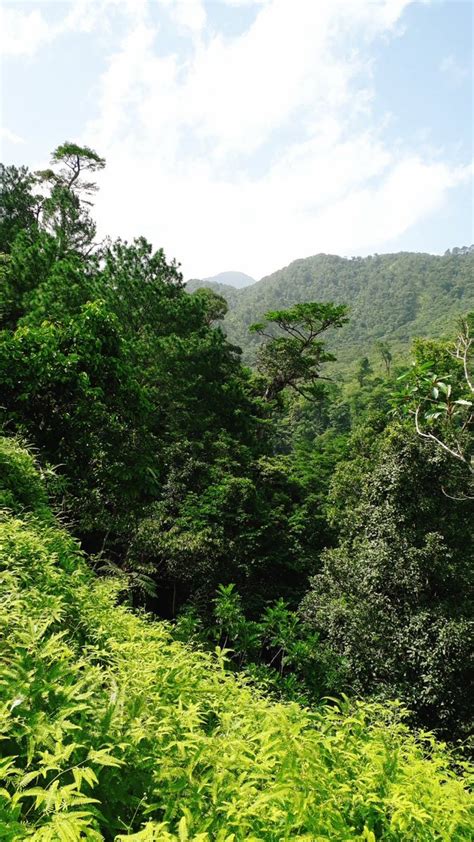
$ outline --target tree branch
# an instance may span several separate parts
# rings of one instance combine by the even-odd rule
[[[431,433],[424,432],[420,427],[419,416],[421,407],[420,405],[416,408],[415,415],[415,425],[417,433],[420,437],[432,441],[443,449],[455,458],[463,462],[467,466],[471,473],[474,473],[474,469],[464,455],[460,450],[454,450],[446,445],[441,439]]]

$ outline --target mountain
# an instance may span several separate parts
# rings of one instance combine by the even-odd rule
[[[377,341],[384,340],[390,344],[393,352],[405,353],[415,336],[438,337],[450,331],[458,317],[474,309],[474,247],[447,251],[443,256],[408,252],[350,258],[321,254],[296,261],[250,286],[227,295],[228,289],[211,287],[228,299],[229,310],[223,325],[230,341],[242,347],[245,361],[252,363],[260,337],[248,333],[248,325],[259,320],[266,311],[289,307],[295,303],[307,301],[329,301],[348,304],[350,319],[349,323],[328,339],[329,343],[341,362],[346,364],[363,355],[370,355]]]
[[[239,294],[241,291],[230,285],[216,282],[211,280],[192,279],[186,282],[186,291],[192,293],[201,288],[209,288],[215,293],[225,298],[230,309],[236,305]]]
[[[224,285],[239,289],[255,284],[255,279],[245,273],[232,271],[228,271],[226,272],[222,272],[214,276],[208,277],[198,281],[194,280],[187,283],[194,283],[204,287],[213,284]]]
[[[245,273],[232,271],[228,271],[226,272],[222,272],[214,276],[203,279],[204,282],[209,282],[228,285],[238,289],[250,286],[255,283],[255,279]]]

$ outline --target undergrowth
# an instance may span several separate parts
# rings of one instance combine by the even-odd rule
[[[448,750],[428,734],[415,737],[404,724],[402,707],[344,701],[313,713],[294,703],[272,703],[225,669],[225,653],[197,652],[172,639],[168,626],[118,604],[120,583],[94,576],[73,539],[55,523],[46,506],[40,480],[31,457],[12,440],[0,440],[0,500],[3,506],[0,524],[0,748],[0,838],[6,842],[30,838],[39,842],[124,839],[163,842],[201,842],[358,840],[471,840],[474,820],[467,767],[452,771]]]

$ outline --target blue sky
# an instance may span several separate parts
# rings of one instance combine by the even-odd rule
[[[202,277],[230,269],[244,271],[258,278],[296,259],[320,252],[350,255],[405,250],[437,252],[473,242],[472,54],[474,6],[470,0],[416,2],[401,0],[76,0],[70,2],[2,0],[1,161],[39,167],[46,164],[51,150],[66,139],[89,144],[108,159],[95,209],[101,233],[128,238],[142,234],[181,262],[185,277]]]

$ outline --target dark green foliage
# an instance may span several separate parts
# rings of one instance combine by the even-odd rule
[[[9,253],[17,235],[22,231],[30,230],[36,227],[40,197],[34,194],[35,177],[24,167],[6,166],[0,163],[0,253]]]
[[[69,252],[86,253],[93,241],[97,229],[85,205],[90,203],[85,199],[97,190],[94,182],[84,181],[83,174],[94,173],[104,168],[106,162],[95,151],[86,146],[82,147],[66,141],[53,152],[51,162],[56,169],[50,169],[38,172],[36,175],[39,182],[50,186],[50,192],[41,203],[41,219],[43,227],[56,238],[58,256],[62,257]]]
[[[356,378],[360,386],[364,386],[368,377],[373,373],[373,371],[368,358],[364,357],[360,361],[356,375]]]
[[[392,360],[393,360],[392,352],[388,343],[383,341],[376,342],[376,348],[380,355],[383,361],[386,371],[387,377],[390,377]]]
[[[452,469],[448,454],[427,453],[422,443],[405,428],[395,428],[376,438],[371,434],[365,439],[359,434],[352,439],[352,459],[339,467],[332,486],[333,516],[341,531],[341,545],[324,553],[322,572],[313,578],[310,591],[302,603],[303,616],[347,663],[346,685],[353,693],[402,698],[426,725],[443,729],[444,735],[463,737],[469,730],[472,683],[472,567],[473,542],[466,529],[469,502],[460,503],[446,497],[441,486],[447,473]]]
[[[160,500],[150,507],[149,513],[142,521],[129,551],[128,564],[150,575],[154,570],[160,581],[174,590],[173,607],[178,586],[178,604],[183,595],[194,595],[194,601],[205,614],[209,599],[219,583],[237,582],[248,607],[257,612],[267,600],[283,594],[296,605],[310,570],[314,569],[314,553],[310,550],[311,524],[302,522],[299,516],[302,499],[301,485],[292,477],[285,460],[263,457],[251,463],[249,450],[238,450],[222,437],[214,443],[214,460],[211,464],[202,447],[176,449],[175,458]]]
[[[62,324],[44,322],[38,327],[21,326],[14,333],[0,332],[0,380],[3,402],[0,412],[6,424],[34,442],[48,460],[55,464],[63,477],[69,515],[74,518],[82,533],[113,531],[120,534],[133,526],[133,507],[138,495],[144,500],[155,483],[148,469],[153,463],[151,452],[153,442],[146,421],[151,416],[152,408],[127,356],[116,319],[100,301],[84,305],[77,316],[66,318]]]
[[[195,291],[194,295],[203,303],[207,313],[207,320],[209,325],[216,321],[223,319],[229,309],[225,298],[208,288],[200,288]]]
[[[43,217],[33,239],[23,230],[15,240],[6,270],[13,295],[0,339],[0,386],[2,390],[2,419],[9,429],[25,435],[51,464],[57,465],[62,506],[89,550],[112,555],[113,560],[157,581],[161,610],[172,614],[184,597],[210,594],[219,582],[238,581],[248,598],[261,602],[258,590],[273,569],[275,597],[282,591],[301,593],[309,558],[303,527],[293,515],[300,502],[300,490],[283,465],[271,465],[271,430],[268,417],[253,392],[250,374],[240,366],[239,355],[212,324],[225,312],[225,301],[206,291],[186,295],[178,268],[141,238],[132,244],[116,241],[86,255],[76,241],[64,233],[61,207],[52,221]],[[42,175],[52,186],[52,207],[55,185],[71,193],[81,218],[80,190],[90,192],[94,185],[81,183],[82,170],[103,166],[89,150],[63,150],[70,168]],[[55,165],[65,156],[56,152]]]
[[[29,311],[15,332],[5,331],[0,337],[0,373],[5,421],[28,436],[66,476],[69,507],[82,533],[127,533],[148,502],[158,495],[178,457],[189,465],[188,452],[203,463],[197,471],[204,475],[218,450],[217,438],[226,432],[244,443],[253,441],[250,403],[245,394],[245,382],[231,348],[227,346],[221,333],[208,326],[208,304],[183,293],[175,267],[168,267],[161,251],[154,255],[143,240],[132,246],[118,243],[106,253],[104,268],[86,267],[71,258],[56,262],[49,277],[29,297]]]
[[[57,269],[61,271],[62,263],[56,263],[57,251],[57,245],[55,239],[45,232],[37,229],[28,230],[24,229],[17,235],[11,247],[10,254],[4,257],[3,264],[0,268],[0,328],[15,329],[19,319],[28,311],[28,298],[33,291],[48,279]]]
[[[246,616],[240,595],[233,584],[220,585],[212,601],[213,611],[204,620],[192,606],[184,609],[177,619],[173,634],[178,639],[201,645],[213,651],[217,644],[229,656],[229,665],[239,670],[245,668],[246,674],[267,694],[271,693],[273,697],[308,704],[319,703],[329,692],[334,693],[340,690],[343,669],[341,662],[328,647],[320,641],[318,636],[282,598],[269,602],[255,620]]]
[[[285,310],[272,311],[265,313],[264,321],[250,325],[250,332],[259,334],[267,340],[259,348],[257,359],[257,367],[267,381],[264,395],[266,400],[274,400],[284,389],[291,388],[298,392],[308,399],[318,396],[314,391],[317,380],[321,377],[321,367],[325,362],[334,361],[336,357],[327,353],[324,343],[318,338],[331,328],[340,328],[347,320],[345,306],[336,307],[332,304],[304,303]]]
[[[84,172],[95,172],[105,167],[105,161],[89,148],[66,143],[53,152],[52,163],[55,168],[32,174],[26,168],[2,167],[0,174],[0,250],[11,254],[2,273],[0,292],[0,326],[12,328],[20,317],[29,310],[28,295],[48,279],[57,261],[66,258],[80,258],[87,272],[86,258],[92,249],[96,229],[88,209],[90,203],[87,198],[96,191],[96,185],[81,178]],[[42,196],[32,192],[41,184]]]

